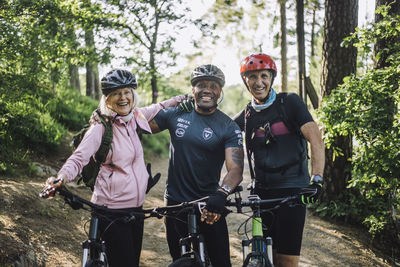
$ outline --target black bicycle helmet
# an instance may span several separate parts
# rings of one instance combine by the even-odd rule
[[[101,80],[101,88],[103,95],[107,95],[113,91],[121,88],[130,87],[134,89],[136,89],[137,85],[137,82],[135,76],[129,71],[121,69],[114,69],[107,73]]]
[[[207,65],[202,65],[196,68],[192,71],[190,79],[192,86],[196,86],[195,85],[198,81],[205,80],[212,80],[217,82],[220,84],[221,88],[224,86],[225,82],[225,78],[224,74],[219,68],[214,65],[210,64],[205,64]]]

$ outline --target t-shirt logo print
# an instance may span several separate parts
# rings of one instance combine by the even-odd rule
[[[181,128],[177,128],[179,129],[176,129],[175,133],[177,137],[183,137],[185,133],[185,130]]]
[[[202,137],[203,135],[204,140],[208,140],[212,137],[213,133],[212,129],[210,128],[205,128],[203,131]]]

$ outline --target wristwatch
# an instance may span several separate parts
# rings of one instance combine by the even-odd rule
[[[231,189],[228,185],[223,185],[219,187],[221,188],[219,189],[221,189],[229,195],[230,194],[232,190]]]
[[[318,183],[322,185],[324,184],[324,181],[322,176],[318,174],[314,174],[313,176],[312,174],[311,181],[311,182]]]

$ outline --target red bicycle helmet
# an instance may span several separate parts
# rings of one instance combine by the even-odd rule
[[[273,77],[274,78],[275,78],[277,73],[277,69],[276,65],[274,61],[271,57],[266,54],[262,53],[258,53],[260,54],[253,54],[245,58],[242,63],[240,68],[240,72],[241,76],[245,75],[245,73],[249,71],[260,70],[268,70],[272,71]]]

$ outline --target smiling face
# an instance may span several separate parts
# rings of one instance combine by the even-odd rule
[[[128,88],[124,88],[118,89],[112,92],[107,98],[106,103],[107,107],[118,114],[122,116],[128,115],[132,109],[133,105],[134,99],[133,93],[131,88],[127,87]]]
[[[216,110],[218,100],[221,95],[222,90],[220,85],[216,81],[206,80],[198,81],[192,89],[196,105],[196,110],[201,113],[211,113]]]
[[[258,103],[263,103],[265,102],[265,98],[268,96],[272,82],[272,73],[268,70],[258,70],[254,71],[251,71],[247,73],[243,77],[248,87],[250,92]]]

